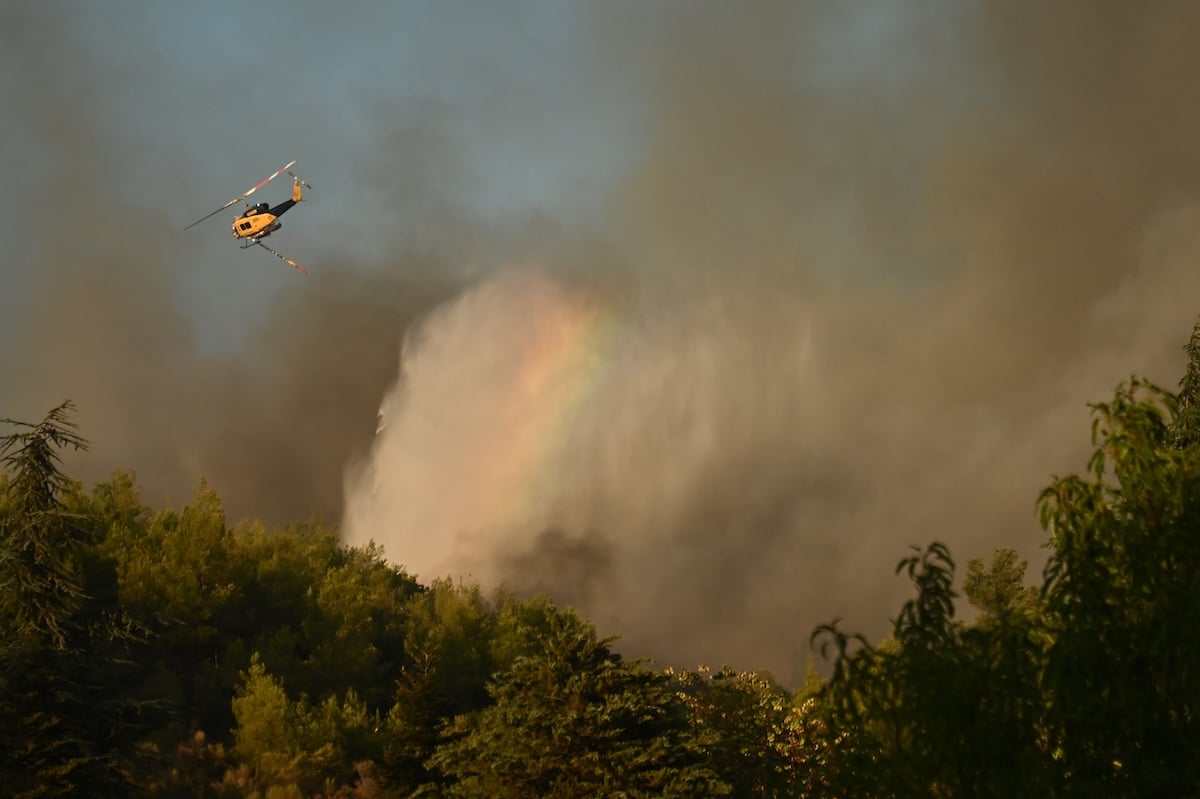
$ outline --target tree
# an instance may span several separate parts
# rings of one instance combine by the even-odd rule
[[[970,560],[963,584],[963,592],[970,603],[982,612],[980,623],[994,623],[1008,618],[1015,613],[1036,613],[1038,598],[1036,589],[1025,587],[1023,583],[1028,561],[1019,558],[1015,550],[1003,548],[994,551],[990,564],[985,565],[983,559],[975,558]]]
[[[988,569],[977,561],[968,576],[969,597],[985,612],[973,627],[953,622],[952,560],[939,544],[900,563],[917,585],[917,597],[906,604],[894,626],[894,646],[874,648],[828,624],[814,634],[836,653],[834,675],[824,695],[841,767],[835,793],[859,795],[1126,797],[1195,796],[1200,780],[1200,628],[1200,430],[1195,429],[1200,352],[1194,335],[1181,397],[1138,378],[1120,384],[1111,402],[1093,404],[1092,451],[1085,474],[1059,477],[1039,496],[1037,508],[1052,550],[1037,597],[1019,585],[1023,567],[1010,552],[999,552]]]
[[[309,681],[314,694],[343,693],[349,688],[357,691],[372,709],[385,709],[392,696],[390,684],[405,662],[406,616],[405,603],[418,592],[419,586],[412,577],[383,561],[380,549],[369,547],[344,550],[341,554],[342,563],[326,570],[315,589],[315,604],[301,624],[309,654],[304,669],[317,678]]]
[[[714,796],[727,794],[729,789],[705,763],[704,753],[689,727],[686,708],[666,675],[623,660],[610,651],[611,639],[597,639],[594,629],[568,610],[555,614],[539,653],[518,658],[488,686],[494,704],[472,714],[459,716],[450,726],[429,764],[451,780],[443,793],[452,797],[577,797],[610,796],[643,797]]]
[[[1195,449],[1200,443],[1200,321],[1193,328],[1188,344],[1184,348],[1188,358],[1184,376],[1180,380],[1178,396],[1174,398],[1175,412],[1171,427],[1171,444],[1180,449]]]
[[[1052,775],[1048,754],[1041,748],[1038,732],[1043,703],[1038,688],[1039,645],[1033,622],[1020,615],[1001,616],[995,624],[970,627],[954,621],[953,561],[944,545],[937,542],[901,561],[896,572],[906,572],[918,592],[895,619],[891,644],[872,647],[860,636],[847,636],[835,623],[819,627],[812,637],[836,655],[833,677],[823,697],[829,715],[828,730],[835,737],[831,795],[996,797],[1048,795]]]
[[[9,474],[4,487],[4,523],[0,530],[0,613],[15,641],[41,641],[60,649],[66,646],[70,623],[85,597],[78,557],[86,541],[82,527],[68,510],[62,497],[77,487],[60,469],[59,449],[86,449],[87,444],[69,418],[74,405],[67,402],[51,410],[39,425],[4,419],[0,421],[25,430],[0,437],[0,462]]]
[[[176,732],[189,738],[195,730],[228,729],[231,723],[229,700],[239,670],[245,668],[251,650],[240,629],[251,612],[244,595],[252,570],[234,547],[219,496],[202,480],[190,502],[179,511],[167,509],[140,517],[129,509],[108,511],[119,518],[134,519],[135,523],[116,526],[105,549],[114,558],[121,603],[155,631],[157,644],[153,659],[141,665],[146,695],[171,703],[185,714],[181,720],[188,728]],[[242,655],[232,663],[227,662],[227,651]],[[114,494],[107,486],[96,499]]]
[[[142,632],[121,609],[90,589],[94,584],[115,584],[115,577],[94,567],[97,562],[94,525],[68,508],[79,487],[60,470],[60,449],[86,449],[86,443],[71,420],[72,404],[64,401],[37,424],[2,420],[20,431],[0,437],[0,460],[6,472],[0,486],[0,781],[9,796],[123,795],[134,781],[135,744],[147,707],[128,698],[124,690],[132,650],[142,641]]]
[[[462,585],[445,579],[436,581],[425,591],[415,594],[405,604],[406,626],[405,648],[406,660],[395,682],[394,701],[384,723],[385,737],[382,772],[390,786],[409,793],[436,784],[438,777],[427,765],[438,743],[440,726],[455,716],[477,710],[490,702],[486,685],[494,670],[491,648],[495,626],[495,615],[476,585]]]
[[[356,777],[355,763],[370,756],[370,730],[378,725],[354,692],[350,690],[342,701],[331,696],[313,706],[304,694],[293,700],[288,695],[282,682],[270,674],[256,655],[241,682],[232,703],[236,724],[233,754],[244,766],[229,775],[228,781],[241,789],[295,789],[307,796],[314,795],[318,788],[347,785]]]
[[[1200,638],[1200,439],[1195,437],[1193,396],[1197,353],[1194,334],[1183,402],[1155,385],[1134,378],[1120,386],[1111,402],[1094,405],[1093,451],[1086,476],[1070,475],[1055,480],[1041,495],[1038,509],[1055,549],[1046,570],[1045,605],[1053,639],[1045,663],[1044,685],[1048,699],[1048,735],[1070,778],[1068,795],[1177,796],[1195,795],[1200,776]]]
[[[794,797],[805,784],[814,748],[810,737],[809,708],[793,704],[787,693],[766,676],[750,672],[736,672],[726,666],[715,674],[703,667],[696,671],[684,671],[674,675],[680,695],[689,711],[689,721],[703,748],[707,764],[731,787],[732,795],[738,797]]]

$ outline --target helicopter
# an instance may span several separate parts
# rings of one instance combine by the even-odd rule
[[[281,228],[280,217],[303,199],[302,188],[312,189],[311,185],[290,169],[297,161],[292,160],[244,193],[233,198],[222,206],[187,226],[186,230],[191,228],[239,202],[245,202],[246,211],[234,219],[232,225],[233,236],[240,241],[242,250],[258,245],[307,276],[307,271],[303,266],[264,243],[263,239]],[[292,198],[284,201],[273,207],[268,203],[251,204],[245,200],[286,171],[293,179]]]

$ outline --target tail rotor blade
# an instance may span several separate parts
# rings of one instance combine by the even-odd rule
[[[288,173],[291,176],[306,188],[311,189],[313,188],[312,185],[305,180],[296,173],[289,170]]]

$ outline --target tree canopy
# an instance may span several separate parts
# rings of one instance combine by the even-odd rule
[[[0,420],[11,432],[0,437],[0,779],[8,796],[496,797],[515,796],[954,797],[1195,796],[1200,782],[1200,635],[1200,325],[1187,345],[1188,365],[1177,394],[1134,377],[1092,408],[1092,455],[1081,473],[1053,477],[1034,505],[1046,534],[1047,566],[1030,585],[1026,560],[1007,547],[969,559],[960,585],[952,552],[940,541],[913,547],[895,569],[913,588],[883,641],[871,642],[834,622],[818,627],[809,641],[830,660],[828,681],[811,672],[804,685],[788,687],[753,671],[663,668],[623,656],[574,610],[551,600],[442,579],[422,585],[373,546],[347,549],[318,519],[270,529],[251,519],[230,524],[217,493],[203,481],[181,508],[151,508],[142,502],[135,476],[119,471],[87,490],[62,471],[62,452],[87,448],[67,401],[35,423]]]

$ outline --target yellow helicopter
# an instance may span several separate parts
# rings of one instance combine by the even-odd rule
[[[232,221],[232,230],[234,237],[242,242],[241,247],[245,249],[258,245],[303,274],[309,274],[300,264],[263,243],[263,239],[281,228],[280,217],[303,199],[302,188],[313,187],[290,169],[297,161],[293,160],[245,192],[185,228],[189,229],[239,202],[245,202],[247,210]],[[251,195],[286,171],[293,179],[292,198],[272,207],[267,203],[251,204],[245,201]]]

